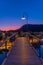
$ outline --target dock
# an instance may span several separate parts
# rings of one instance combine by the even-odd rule
[[[15,41],[13,46],[9,54],[6,59],[2,64],[3,65],[43,65],[42,61],[40,59],[36,53],[33,49],[29,42],[28,43],[27,38],[23,37],[18,37]]]

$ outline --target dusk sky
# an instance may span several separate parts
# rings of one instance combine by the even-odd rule
[[[21,18],[23,14],[23,12],[26,17],[28,14],[28,23],[31,24],[43,24],[43,0],[0,0],[0,29],[5,30],[13,29],[17,29],[21,27],[23,25],[27,23],[26,20],[24,21],[21,20]]]

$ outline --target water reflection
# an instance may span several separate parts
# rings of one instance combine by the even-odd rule
[[[42,59],[43,61],[43,45],[40,45],[40,56]],[[39,48],[36,48],[36,49],[39,54]]]

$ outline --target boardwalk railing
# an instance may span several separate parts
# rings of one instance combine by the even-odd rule
[[[4,44],[6,43],[4,42],[6,42],[11,38],[16,35],[14,34],[9,37],[3,42],[0,43],[0,47]]]
[[[16,36],[16,34],[12,34],[12,35],[5,40],[5,41],[0,43],[0,47],[4,44],[5,44],[5,48],[7,51],[7,41],[14,36]],[[0,49],[1,51],[1,47]]]
[[[39,37],[35,37],[35,35],[31,35],[30,33],[30,37],[31,36],[38,39],[39,43],[39,49],[38,47],[39,51],[39,57],[41,57],[41,45],[43,45],[40,38]]]

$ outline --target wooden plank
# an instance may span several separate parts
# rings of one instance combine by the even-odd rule
[[[13,47],[8,57],[7,58],[7,59],[4,63],[3,65],[43,65],[43,64],[40,60],[38,56],[36,54],[32,48],[29,44],[26,38],[24,37],[20,37],[22,38],[17,38],[14,45],[13,46]]]

